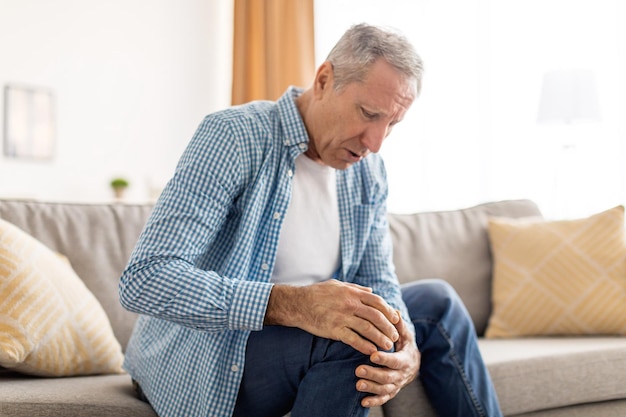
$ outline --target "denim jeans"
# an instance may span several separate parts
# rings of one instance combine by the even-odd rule
[[[253,332],[248,342],[245,368],[234,416],[280,417],[291,411],[291,417],[323,416],[328,417],[366,417],[370,411],[359,404],[366,394],[357,392],[355,370],[360,364],[369,363],[368,357],[340,342],[317,337],[298,329],[275,326],[269,326],[259,332]],[[451,286],[440,280],[423,280],[402,287],[403,297],[416,330],[416,341],[421,353],[420,376],[429,399],[439,416],[490,417],[501,416],[495,391],[477,346],[475,331],[467,311]]]
[[[440,280],[424,280],[402,286],[403,298],[416,331],[416,341],[421,354],[420,377],[428,398],[439,416],[496,417],[502,416],[496,394],[478,348],[474,326],[465,307],[455,291],[450,285]]]

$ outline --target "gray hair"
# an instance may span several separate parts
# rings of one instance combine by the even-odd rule
[[[370,67],[377,59],[382,58],[408,78],[416,80],[417,94],[421,91],[421,85],[423,70],[423,62],[413,46],[406,37],[396,31],[362,23],[349,28],[340,39],[328,55],[327,60],[332,64],[334,76],[334,90],[339,90],[349,83],[363,81]]]

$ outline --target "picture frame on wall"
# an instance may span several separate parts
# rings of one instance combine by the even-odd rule
[[[4,155],[9,158],[18,158],[44,161],[53,159],[55,147],[56,136],[55,113],[55,97],[53,91],[49,88],[14,85],[5,85],[4,92]]]

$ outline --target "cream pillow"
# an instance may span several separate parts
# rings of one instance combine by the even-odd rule
[[[493,309],[485,335],[489,338],[540,335],[626,334],[626,250],[624,236],[624,208],[619,206],[584,219],[553,221],[521,219],[514,220],[493,218],[489,220],[488,228],[494,262],[492,295]]]
[[[120,345],[114,336],[108,318],[97,300],[74,272],[68,262],[41,243],[12,224],[0,219],[0,366],[24,373],[43,376],[64,376],[122,372],[121,366],[123,357]]]

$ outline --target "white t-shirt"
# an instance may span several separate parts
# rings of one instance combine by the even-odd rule
[[[292,181],[292,197],[283,221],[272,278],[273,283],[297,285],[306,285],[330,279],[340,266],[340,232],[339,213],[336,188],[336,172],[333,168],[320,164],[302,154],[295,159],[295,171]]]

